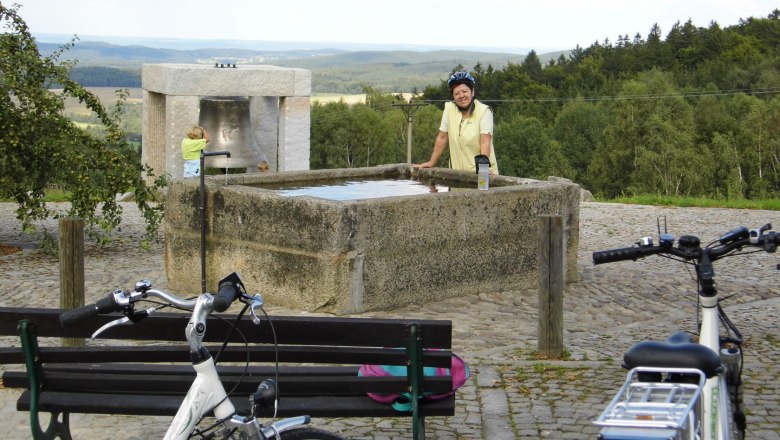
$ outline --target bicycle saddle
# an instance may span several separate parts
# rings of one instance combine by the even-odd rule
[[[636,344],[629,351],[625,353],[623,366],[628,369],[639,367],[670,368],[693,368],[702,371],[707,378],[713,377],[721,372],[721,361],[718,354],[709,348],[699,344],[691,342],[691,337],[683,333],[677,333],[664,342],[654,341],[647,341]]]

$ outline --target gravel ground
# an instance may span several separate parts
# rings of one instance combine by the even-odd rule
[[[570,356],[567,361],[540,361],[533,356],[537,342],[537,296],[535,291],[487,292],[358,316],[450,318],[454,326],[454,349],[469,362],[473,376],[458,393],[455,417],[427,419],[427,439],[592,439],[597,431],[591,424],[623,381],[624,373],[619,365],[622,353],[639,340],[662,339],[677,329],[695,329],[695,286],[686,266],[658,258],[593,267],[590,257],[592,251],[629,246],[642,236],[655,234],[657,216],[666,216],[671,233],[697,235],[705,243],[737,225],[755,227],[771,222],[780,227],[780,213],[772,211],[656,207],[597,203],[582,203],[578,270],[579,282],[568,285],[564,297],[564,344]],[[736,294],[725,302],[727,312],[745,336],[745,396],[749,439],[780,440],[780,369],[777,362],[780,351],[780,288],[777,284],[779,255],[762,253],[732,259],[716,268],[719,289],[727,295]],[[166,288],[161,239],[145,252],[136,245],[143,233],[143,222],[131,204],[126,204],[126,221],[109,246],[101,247],[88,240],[86,247],[86,297],[89,302],[118,287],[128,287],[141,278],[152,279],[157,287]],[[0,202],[0,244],[22,250],[0,258],[0,306],[58,307],[58,260],[36,250],[32,239],[23,235],[14,219],[14,205]],[[168,418],[117,417],[72,415],[71,424],[74,438],[106,439],[113,438],[147,439],[163,437]],[[354,439],[403,439],[411,437],[411,422],[406,419],[317,419],[316,424]],[[27,415],[14,410],[17,391],[0,389],[0,417],[8,421],[4,439],[30,439]],[[268,311],[280,315],[298,313],[280,309]],[[13,338],[1,338],[5,344],[18,344]],[[57,231],[54,221],[41,224]]]

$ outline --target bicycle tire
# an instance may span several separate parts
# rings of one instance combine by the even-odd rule
[[[286,430],[280,433],[280,438],[283,440],[344,440],[344,437],[334,433],[316,428],[307,426],[299,427]]]

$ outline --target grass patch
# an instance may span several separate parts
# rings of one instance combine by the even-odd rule
[[[516,357],[519,358],[535,360],[549,360],[554,359],[558,360],[567,361],[571,360],[571,353],[568,349],[564,348],[561,358],[545,356],[538,351],[538,350],[526,347],[521,348],[516,348],[514,351]]]
[[[750,209],[773,210],[780,210],[780,199],[760,199],[756,200],[740,199],[734,199],[728,200],[697,197],[682,197],[655,195],[639,195],[641,196],[621,197],[613,199],[599,199],[599,201],[615,203],[634,204],[661,206],[691,207],[714,208]]]
[[[44,202],[66,202],[70,201],[69,197],[71,193],[58,189],[47,189],[45,192]],[[8,198],[0,198],[0,202],[15,202],[15,200]]]
[[[587,367],[574,367],[536,363],[533,367],[535,373],[542,375],[548,378],[560,379],[565,377],[570,380],[579,377],[581,372],[587,370]]]

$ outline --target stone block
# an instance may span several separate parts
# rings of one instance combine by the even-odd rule
[[[407,164],[366,168],[207,177],[207,279],[210,290],[226,274],[239,270],[250,288],[262,291],[267,303],[302,310],[342,314],[388,308],[475,293],[505,291],[537,286],[538,215],[562,215],[565,228],[567,281],[575,281],[579,226],[579,188],[576,184],[544,182],[500,176],[493,178],[490,191],[476,191],[476,174],[440,169],[420,170],[419,175],[447,181],[473,182],[474,189],[416,195],[345,201],[308,197],[282,197],[270,185],[322,183],[340,179],[409,178],[411,172]],[[171,289],[198,292],[200,228],[198,210],[198,181],[180,180],[171,185],[166,206],[165,237],[165,261]]]
[[[235,68],[217,68],[212,65],[194,64],[143,64],[142,69],[142,88],[149,91],[169,95],[224,96],[311,96],[311,74],[310,70],[263,65],[240,65]]]

